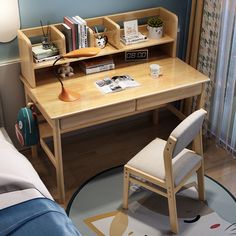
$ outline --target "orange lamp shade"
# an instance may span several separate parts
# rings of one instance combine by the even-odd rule
[[[70,52],[63,55],[61,56],[64,58],[71,58],[84,57],[88,57],[97,55],[101,50],[100,48],[96,47],[88,47],[86,48],[81,48]]]

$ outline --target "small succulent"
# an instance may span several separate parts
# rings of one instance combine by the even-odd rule
[[[147,24],[151,27],[162,27],[164,23],[162,19],[160,17],[156,16],[157,17],[152,17],[147,20]]]

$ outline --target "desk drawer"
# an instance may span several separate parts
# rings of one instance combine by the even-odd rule
[[[126,102],[113,105],[81,113],[77,114],[76,115],[64,118],[61,121],[61,131],[65,130],[69,131],[74,129],[77,128],[90,126],[101,123],[119,118],[127,115],[134,112],[135,110],[135,101],[128,101],[130,102]]]
[[[200,94],[202,90],[202,85],[200,84],[195,86],[168,91],[159,94],[153,95],[147,97],[141,98],[137,100],[137,111],[154,108],[160,105],[165,104],[170,102],[175,101],[189,97],[195,96]]]

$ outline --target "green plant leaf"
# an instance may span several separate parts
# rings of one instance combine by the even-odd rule
[[[147,20],[147,24],[151,27],[162,27],[164,23],[162,19],[160,17],[156,16],[157,17],[152,17]]]

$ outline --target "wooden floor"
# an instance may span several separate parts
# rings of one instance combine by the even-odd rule
[[[128,119],[124,119],[79,131],[79,133],[67,135],[67,137],[63,137],[63,155],[64,173],[66,189],[66,202],[68,203],[74,192],[89,179],[93,176],[102,171],[116,166],[125,164],[130,159],[140,150],[152,140],[157,137],[166,139],[174,127],[178,124],[179,120],[169,112],[165,110],[160,112],[160,121],[158,125],[153,125],[151,113],[142,114],[138,117],[132,117]],[[227,152],[215,146],[214,142],[210,140],[204,140],[205,173],[218,181],[227,188],[230,192],[236,196],[236,187],[235,183],[236,175],[236,160],[231,157]],[[55,171],[52,165],[45,155],[42,150],[39,150],[39,158],[36,159],[32,158],[29,151],[24,152],[35,168],[43,181],[55,199],[57,200],[56,185],[56,178]]]

